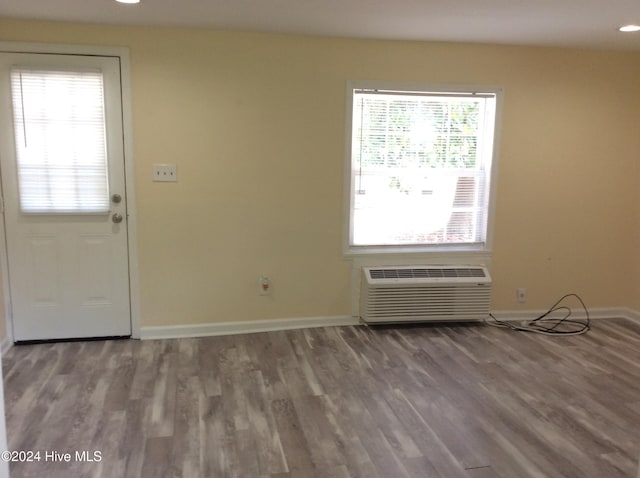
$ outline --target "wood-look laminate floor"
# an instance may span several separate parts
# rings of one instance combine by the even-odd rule
[[[560,338],[520,333],[477,325],[467,326],[370,329],[365,327],[325,328],[218,337],[156,341],[104,341],[46,344],[14,347],[3,357],[9,449],[72,453],[71,463],[44,462],[12,464],[12,477],[232,477],[433,478],[634,477],[640,448],[640,325],[619,319],[597,321],[586,336]],[[76,462],[75,451],[101,452],[100,462]]]

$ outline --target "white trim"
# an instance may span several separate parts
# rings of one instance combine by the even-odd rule
[[[2,203],[2,209],[1,211],[2,217],[0,221],[0,271],[2,283],[2,290],[4,302],[3,310],[5,321],[5,337],[0,348],[2,354],[5,350],[4,343],[8,342],[12,344],[14,335],[13,328],[12,306],[8,267],[8,252],[6,244],[6,237],[4,217],[4,192],[0,183],[0,195]]]
[[[123,47],[17,42],[0,42],[0,52],[109,56],[119,58],[122,103],[125,169],[125,191],[127,200],[128,228],[128,248],[131,327],[132,338],[140,338],[141,322],[137,238],[137,223],[135,185],[135,172],[133,152],[133,144],[131,74],[129,48]],[[12,313],[11,309],[6,239],[3,220],[1,224],[0,229],[0,263],[5,301],[5,316],[7,324],[7,338],[13,343]]]
[[[630,308],[620,308],[623,310],[627,313],[625,317],[626,318],[632,321],[640,323],[640,312]]]
[[[137,238],[137,207],[135,187],[135,167],[133,141],[132,99],[131,84],[131,74],[129,52],[128,48],[123,50],[119,56],[121,65],[121,89],[122,103],[125,168],[125,188],[126,192],[129,274],[131,328],[132,338],[139,339],[141,331],[140,284],[139,276]]]
[[[353,91],[357,82],[351,81],[346,81],[345,109],[345,136],[343,166],[343,210],[342,245],[343,255],[347,257],[352,256],[350,253],[351,204],[352,174],[351,165],[353,124]]]
[[[632,309],[624,307],[612,307],[608,308],[589,308],[589,318],[596,320],[618,318],[622,318],[640,322],[640,313]],[[493,316],[502,321],[519,321],[532,320],[548,311],[546,310],[515,310],[511,311],[492,311]],[[586,315],[583,310],[574,307],[572,313],[572,318],[581,319],[585,319]]]
[[[0,51],[7,53],[32,53],[53,54],[80,55],[84,56],[88,55],[107,56],[119,57],[124,52],[128,52],[128,48],[124,47],[88,45],[62,44],[58,44],[22,42],[0,41]]]
[[[439,261],[450,254],[456,254],[472,258],[479,254],[491,255],[493,250],[494,232],[496,209],[496,196],[501,139],[503,106],[505,89],[501,86],[487,85],[407,83],[401,82],[348,80],[346,84],[345,106],[345,125],[343,203],[343,221],[342,234],[343,256],[347,258],[388,254],[393,255],[419,254],[430,255],[432,261]],[[353,93],[355,89],[388,90],[392,91],[423,92],[463,93],[478,91],[495,93],[495,118],[493,128],[493,144],[491,163],[486,231],[485,242],[480,244],[369,246],[352,246],[350,242],[351,230],[352,173],[351,169],[352,155],[352,137]],[[472,259],[461,261],[468,264]]]
[[[332,316],[330,317],[320,317],[277,319],[258,320],[237,322],[226,322],[184,325],[160,326],[142,326],[141,331],[141,340],[156,339],[198,337],[241,334],[307,328],[337,326],[351,326],[360,324],[358,319],[347,316]]]
[[[248,321],[162,326],[146,326],[141,328],[140,338],[144,340],[183,338],[231,335],[318,327],[351,326],[363,325],[357,317],[341,316],[332,316],[328,317],[317,317],[261,320]],[[590,309],[590,318],[598,320],[616,318],[623,318],[640,322],[640,312],[624,307]],[[517,321],[532,319],[545,312],[541,310],[523,310],[519,311],[497,311],[492,314],[500,320]],[[575,310],[573,318],[584,318],[585,314]],[[443,324],[448,327],[452,324]]]

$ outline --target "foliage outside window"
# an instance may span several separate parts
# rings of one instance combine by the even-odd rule
[[[498,91],[425,91],[359,88],[351,87],[352,98],[350,168],[349,250],[371,247],[474,248],[483,249],[486,245],[490,198],[491,174]]]

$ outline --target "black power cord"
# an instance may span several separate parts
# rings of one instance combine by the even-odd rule
[[[485,323],[489,326],[512,329],[510,330],[536,333],[548,335],[578,335],[586,333],[590,328],[590,318],[588,309],[580,296],[574,293],[564,295],[545,313],[534,319],[518,324],[500,320],[489,314],[491,321],[485,319]],[[571,308],[565,305],[561,305],[563,301],[571,297],[575,297],[580,303],[586,315],[586,319],[570,319],[573,312]],[[555,312],[562,312],[562,317],[551,317]]]

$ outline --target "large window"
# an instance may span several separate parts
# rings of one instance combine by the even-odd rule
[[[492,88],[458,90],[454,88],[380,88],[359,84],[350,84],[350,133],[349,172],[350,176],[348,246],[349,251],[392,250],[487,250],[497,105],[500,89]]]

